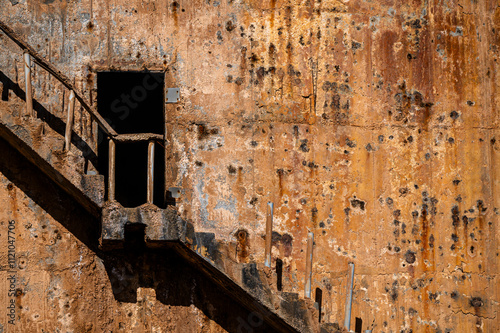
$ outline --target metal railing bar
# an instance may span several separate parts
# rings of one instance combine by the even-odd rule
[[[148,157],[147,170],[148,168],[147,177],[147,203],[151,204],[153,203],[154,187],[154,145],[155,141],[151,140],[148,145]]]
[[[31,70],[31,59],[29,54],[24,52],[23,56],[24,66],[25,81],[26,105],[26,112],[27,116],[31,117],[34,116],[33,107],[33,101],[32,86],[31,77],[32,79]]]
[[[114,141],[122,143],[129,142],[136,142],[147,141],[156,140],[163,141],[164,137],[163,134],[147,133],[139,133],[135,134],[119,134],[114,137]]]
[[[108,200],[110,201],[114,201],[115,199],[115,189],[116,181],[115,183],[116,161],[116,148],[114,140],[111,137],[109,140],[109,149],[108,172]]]

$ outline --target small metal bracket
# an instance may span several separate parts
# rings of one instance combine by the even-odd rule
[[[172,197],[177,199],[180,198],[182,190],[181,188],[175,187],[170,187],[169,189],[169,193],[170,191]]]
[[[166,103],[175,103],[179,102],[180,98],[180,89],[178,88],[167,88],[167,96]]]

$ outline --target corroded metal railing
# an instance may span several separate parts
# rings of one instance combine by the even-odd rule
[[[34,117],[32,102],[31,73],[31,60],[48,72],[63,84],[81,104],[84,109],[88,111],[91,116],[98,124],[101,129],[108,135],[112,137],[118,134],[87,101],[83,95],[79,93],[68,78],[40,55],[29,45],[25,42],[11,29],[4,23],[0,20],[0,29],[23,50],[24,54],[26,90],[27,114]],[[67,112],[74,113],[74,107],[70,107]],[[68,115],[68,119],[73,118]],[[67,123],[67,126],[72,125]],[[69,149],[69,147],[64,148]]]
[[[154,164],[154,142],[158,140],[164,140],[164,135],[150,133],[132,134],[125,134],[119,135],[105,119],[90,105],[82,94],[74,87],[69,78],[62,73],[40,55],[17,34],[9,27],[4,22],[0,21],[0,30],[2,31],[23,50],[24,69],[25,77],[26,107],[26,115],[34,118],[32,85],[31,78],[31,65],[32,61],[48,72],[66,87],[70,92],[66,121],[64,150],[69,151],[71,147],[71,140],[74,123],[75,98],[79,102],[108,137],[109,143],[108,200],[115,200],[115,183],[116,151],[115,142],[139,142],[148,141],[148,154],[147,193],[147,203],[153,203]]]

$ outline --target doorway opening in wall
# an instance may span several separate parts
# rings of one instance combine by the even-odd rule
[[[104,71],[97,73],[97,107],[100,114],[115,130],[119,134],[128,134],[147,133],[164,134],[165,127],[164,108],[164,97],[165,85],[163,72]],[[125,207],[137,207],[147,202],[147,168],[148,142],[135,142],[133,143],[116,143],[116,187],[115,196],[117,201]],[[156,142],[155,147],[154,174],[154,190],[153,203],[160,207],[165,208],[165,187],[164,183],[165,159],[163,143]],[[108,166],[109,146],[107,136],[99,129],[98,150],[98,173],[105,175],[106,185],[108,180]]]

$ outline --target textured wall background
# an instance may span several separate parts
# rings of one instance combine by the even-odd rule
[[[182,217],[193,222],[198,231],[216,232],[217,238],[249,251],[235,251],[235,260],[263,262],[266,201],[274,201],[277,237],[272,256],[284,260],[284,290],[303,293],[306,232],[315,232],[313,287],[323,289],[324,321],[343,322],[348,261],[356,263],[354,316],[376,323],[377,332],[495,332],[499,330],[499,179],[495,166],[499,164],[498,91],[500,5],[495,1],[381,1],[224,1],[121,1],[117,0],[51,1],[0,0],[1,18],[62,71],[67,73],[92,101],[96,98],[96,72],[100,70],[166,70],[167,87],[181,87],[181,104],[166,106],[169,141],[168,184],[184,189],[177,205]],[[144,303],[120,304],[106,290],[110,287],[98,258],[47,214],[2,176],[0,217],[4,236],[8,219],[18,219],[19,249],[26,256],[22,298],[33,305],[22,310],[22,322],[49,330],[82,332],[81,327],[116,329],[119,321],[150,331],[156,323],[155,316],[146,324],[140,315],[147,305],[159,312],[167,311],[145,290]],[[38,69],[35,74],[36,97],[52,113],[63,118],[64,94],[56,82]],[[22,87],[21,53],[4,35],[0,35],[0,71]],[[89,118],[77,116],[79,134],[94,145]],[[14,95],[1,101],[2,112],[14,112],[24,104]],[[187,315],[203,317],[196,309],[171,310],[175,320]],[[242,228],[250,233],[248,244],[237,244],[235,233]],[[79,317],[82,307],[98,315]]]

